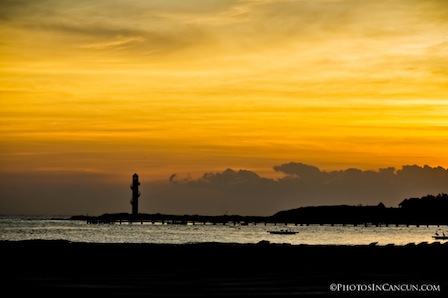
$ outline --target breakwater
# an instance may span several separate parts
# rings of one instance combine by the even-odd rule
[[[433,225],[437,226],[448,225],[448,217],[444,214],[440,214],[432,212],[420,213],[399,208],[383,208],[375,206],[324,206],[320,207],[307,207],[284,211],[279,212],[271,216],[258,216],[224,215],[215,216],[197,215],[147,214],[142,213],[138,214],[121,213],[105,214],[98,216],[73,216],[69,219],[76,220],[83,220],[90,224],[138,223],[167,224],[190,224],[194,225],[199,224],[247,225],[268,224],[291,224],[300,226],[307,225],[337,225],[370,226],[426,226]]]

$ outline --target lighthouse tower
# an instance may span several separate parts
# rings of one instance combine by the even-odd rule
[[[138,213],[138,199],[140,195],[139,189],[138,189],[140,184],[138,180],[138,175],[135,173],[133,176],[133,180],[131,185],[130,186],[130,187],[132,191],[132,198],[130,204],[131,202],[132,208],[132,215],[137,215]]]

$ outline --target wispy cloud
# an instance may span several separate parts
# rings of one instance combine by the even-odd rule
[[[100,42],[90,44],[82,45],[79,47],[83,48],[104,49],[112,47],[120,47],[129,45],[135,43],[144,42],[146,38],[135,36],[137,37],[129,36],[128,37],[122,36],[116,36],[118,37],[111,38],[111,39]]]
[[[132,49],[137,58],[140,54],[147,54],[145,46],[157,48],[159,43],[165,51],[178,51],[183,47],[194,46],[197,51],[204,51],[215,56],[248,53],[263,53],[259,59],[280,63],[287,57],[290,64],[304,63],[319,68],[319,61],[334,61],[332,67],[343,67],[353,71],[353,66],[366,68],[373,63],[387,65],[392,60],[401,62],[432,49],[437,45],[440,52],[445,50],[446,35],[442,33],[448,28],[448,19],[444,1],[358,1],[352,0],[330,1],[311,1],[307,0],[287,1],[239,1],[233,0],[211,1],[135,1],[111,2],[98,0],[93,2],[75,1],[4,1],[0,19],[6,28],[13,26],[34,32],[55,34],[55,41],[63,37],[67,41],[112,50],[116,47],[110,45],[137,43],[141,45]],[[285,56],[269,56],[273,48],[276,55],[281,53]]]
[[[137,0],[133,1],[83,0],[3,0],[0,9],[0,89],[5,100],[0,101],[1,162],[5,169],[13,172],[51,168],[77,170],[92,166],[100,171],[127,172],[131,166],[142,167],[138,158],[129,161],[129,156],[148,156],[147,170],[157,167],[157,174],[148,174],[165,178],[169,173],[190,171],[196,175],[207,169],[215,170],[223,167],[271,170],[270,165],[300,157],[304,163],[317,164],[323,169],[347,166],[363,169],[412,163],[447,166],[447,139],[448,9],[446,0],[386,0],[370,1],[348,0]],[[332,192],[324,193],[323,189],[330,189],[352,203],[360,193],[346,187],[344,192],[339,183],[351,175],[385,177],[383,173],[332,173],[302,165],[298,176],[292,173],[299,170],[297,165],[279,165],[274,175],[287,175],[279,181],[261,177],[260,173],[234,170],[215,173],[185,182],[178,175],[176,188],[167,189],[158,184],[161,196],[192,210],[204,203],[214,212],[235,206],[244,211],[238,202],[217,194],[219,183],[232,182],[221,192],[232,198],[231,190],[243,189],[255,205],[261,199],[268,212],[300,203],[326,202]],[[311,173],[323,190],[308,192],[301,175],[311,180]],[[394,188],[397,196],[384,196],[385,204],[408,194],[405,188]],[[179,202],[183,187],[191,199]],[[217,198],[219,207],[206,200],[207,196]],[[369,203],[378,189],[371,188],[372,197],[362,197]],[[403,177],[397,169],[391,177]],[[162,210],[167,205],[156,200]],[[265,190],[259,193],[254,185]],[[290,186],[278,188],[281,183]]]

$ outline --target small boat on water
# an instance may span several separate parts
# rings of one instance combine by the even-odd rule
[[[271,234],[290,235],[300,233],[297,231],[293,231],[289,229],[280,229],[282,230],[277,230],[267,231]]]
[[[441,235],[443,236],[439,235],[434,235],[433,238],[439,240],[448,240],[448,236]]]
[[[437,240],[448,240],[448,235],[445,235],[445,233],[442,233],[441,235],[437,232],[434,233],[436,234],[431,237]]]

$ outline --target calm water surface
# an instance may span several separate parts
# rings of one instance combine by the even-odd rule
[[[380,245],[392,244],[399,245],[426,242],[431,243],[435,241],[432,237],[436,231],[448,233],[448,226],[387,226],[347,226],[337,225],[333,226],[327,225],[322,226],[316,225],[305,226],[264,224],[235,225],[231,222],[225,225],[199,224],[178,225],[168,224],[135,223],[131,224],[126,223],[120,224],[88,224],[84,221],[79,221],[60,219],[53,219],[46,217],[20,217],[0,216],[0,240],[10,240],[14,241],[34,239],[57,240],[61,239],[76,242],[121,243],[168,243],[175,244],[205,242],[254,243],[265,240],[275,243],[308,244],[361,245],[376,242]],[[274,235],[267,231],[287,228],[300,232],[293,235]]]

